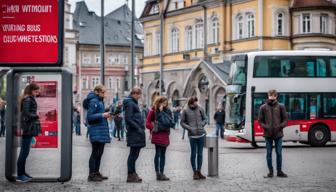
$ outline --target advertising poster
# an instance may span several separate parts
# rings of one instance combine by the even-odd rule
[[[57,85],[57,81],[35,81],[40,87],[40,95],[36,99],[38,106],[37,112],[40,120],[42,133],[38,136],[33,139],[32,146],[34,148],[58,148],[58,122],[57,115],[58,111]]]
[[[58,0],[1,0],[0,3],[0,63],[13,65],[18,63],[23,64],[36,64],[40,63],[51,64],[57,63],[59,58],[59,17]]]

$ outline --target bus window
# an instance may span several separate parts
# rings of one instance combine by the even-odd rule
[[[257,120],[259,115],[259,110],[261,106],[262,105],[266,102],[267,96],[267,94],[256,94],[254,97],[254,101],[253,112],[254,120]]]
[[[269,68],[268,63],[268,57],[256,57],[255,59],[254,72],[254,76],[259,77],[265,77],[269,76],[268,73]]]
[[[314,67],[315,63],[316,62],[310,61],[308,61],[307,64],[307,76],[310,77],[314,77],[315,75],[314,71],[315,73],[315,65]]]
[[[309,104],[310,110],[309,108],[310,116],[309,114],[310,119],[322,118],[321,117],[321,95],[319,94],[313,94],[311,95],[310,96],[310,106]]]
[[[289,60],[281,60],[281,76],[284,77],[288,77],[288,76],[290,69],[290,64]]]
[[[330,76],[332,77],[336,77],[336,58],[332,58],[331,60],[330,58]]]
[[[293,120],[307,119],[306,118],[306,109],[305,105],[306,101],[305,94],[290,94],[289,97],[289,110],[288,108],[289,114],[289,118]]]
[[[317,76],[320,77],[325,77],[327,76],[326,69],[326,61],[324,59],[320,58],[318,58],[316,64],[317,62]]]
[[[330,117],[335,118],[336,116],[336,94],[326,94],[324,95],[323,104],[323,109],[324,117],[327,118],[332,118]]]

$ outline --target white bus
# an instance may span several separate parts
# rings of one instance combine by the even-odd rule
[[[257,146],[257,142],[264,142],[263,131],[257,120],[260,106],[264,103],[267,98],[267,92],[271,89],[276,89],[279,94],[278,101],[287,107],[288,119],[288,124],[284,129],[283,141],[290,141],[308,143],[314,146],[323,146],[329,141],[336,141],[336,51],[264,51],[262,52],[252,52],[244,54],[239,54],[232,56],[232,63],[230,72],[230,76],[226,92],[226,115],[225,132],[228,141],[249,142],[254,146]]]

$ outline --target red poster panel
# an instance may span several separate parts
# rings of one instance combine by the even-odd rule
[[[35,81],[40,87],[40,95],[36,99],[38,106],[37,112],[41,123],[42,134],[34,138],[32,147],[37,148],[58,148],[58,109],[57,86],[57,81]]]
[[[63,8],[58,6],[64,5],[62,0],[0,0],[0,22],[1,26],[0,31],[0,66],[33,66],[37,65],[54,66],[60,66],[62,59],[62,50],[63,12]]]

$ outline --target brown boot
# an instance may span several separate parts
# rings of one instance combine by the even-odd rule
[[[287,174],[286,174],[282,171],[278,171],[277,176],[280,177],[287,178],[288,177]]]
[[[201,171],[198,171],[199,178],[201,179],[205,179],[207,178],[203,175],[202,175]]]
[[[142,182],[141,178],[137,178],[139,177],[135,174],[137,173],[129,173],[127,178],[127,182],[130,183],[138,183]]]
[[[272,170],[270,170],[268,174],[265,176],[263,177],[266,178],[272,178],[273,176],[274,175]]]
[[[139,182],[142,182],[142,178],[140,177],[139,176],[136,172],[135,175],[136,177]]]
[[[104,180],[107,180],[109,178],[105,176],[104,176],[99,172],[97,173],[98,177],[101,177],[103,181]]]
[[[98,173],[90,173],[88,177],[88,181],[91,182],[101,182],[103,179],[96,174]]]
[[[194,171],[193,179],[196,180],[200,180],[200,175],[199,177],[198,171]]]
[[[169,181],[170,179],[165,175],[160,173],[157,177],[157,180],[160,181]]]

